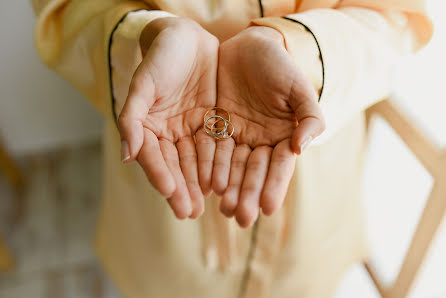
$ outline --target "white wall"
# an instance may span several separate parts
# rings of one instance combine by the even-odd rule
[[[59,146],[73,144],[99,138],[101,131],[101,118],[88,102],[84,99],[71,87],[42,64],[35,53],[33,40],[34,16],[29,1],[25,0],[6,1],[2,0],[0,4],[0,35],[1,39],[0,54],[0,139],[9,150],[16,154],[20,154],[50,149]]]

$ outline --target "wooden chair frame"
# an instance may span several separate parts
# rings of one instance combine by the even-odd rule
[[[383,298],[402,298],[406,297],[416,281],[416,277],[427,254],[430,246],[446,212],[446,149],[440,149],[430,140],[425,135],[406,114],[405,114],[390,100],[385,100],[376,104],[367,110],[368,125],[371,125],[371,120],[376,116],[382,117],[394,130],[426,169],[430,173],[434,180],[434,184],[418,223],[409,248],[406,254],[398,275],[394,283],[388,287],[384,287],[371,265],[366,261],[364,265],[377,289]]]
[[[19,168],[11,157],[7,153],[0,144],[0,173],[4,174],[12,186],[19,190],[23,185],[24,181],[23,177]],[[10,251],[7,247],[4,241],[0,235],[0,272],[8,271],[12,269],[14,265],[14,260]]]

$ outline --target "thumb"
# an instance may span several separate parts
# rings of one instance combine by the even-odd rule
[[[130,85],[128,97],[118,119],[118,128],[121,138],[121,159],[123,163],[130,163],[136,159],[143,144],[144,140],[144,128],[143,123],[154,101],[154,85],[153,80],[149,74],[140,75],[141,70],[137,69]]]
[[[305,148],[309,145],[309,143],[321,134],[325,129],[325,122],[318,101],[318,97],[313,87],[308,81],[303,84],[301,84],[292,89],[297,89],[297,91],[291,93],[290,104],[295,113],[298,124],[293,133],[291,142],[292,150],[297,154],[301,154]]]

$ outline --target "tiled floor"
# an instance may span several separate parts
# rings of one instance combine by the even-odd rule
[[[120,296],[104,275],[96,261],[92,247],[101,188],[101,161],[100,146],[95,144],[80,148],[33,156],[23,160],[28,182],[25,190],[20,194],[14,193],[0,177],[0,231],[15,255],[17,263],[14,273],[0,274],[0,298],[114,298]]]

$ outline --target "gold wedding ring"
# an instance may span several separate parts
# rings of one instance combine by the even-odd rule
[[[213,137],[217,139],[226,139],[231,138],[234,132],[234,127],[231,121],[230,122],[230,117],[229,113],[225,110],[221,108],[214,107],[208,110],[207,110],[203,118],[204,122],[203,127],[205,131],[208,135]],[[218,114],[219,112],[225,114],[226,118]],[[212,111],[216,114],[211,115]]]
[[[217,107],[213,107],[206,111],[206,112],[203,118],[204,122],[206,122],[206,120],[208,117],[210,113],[214,111],[217,114],[215,114],[216,116],[219,111],[225,113],[227,117],[225,119],[230,122],[231,121],[229,113],[225,110],[221,108]],[[210,130],[210,127],[209,128]]]

